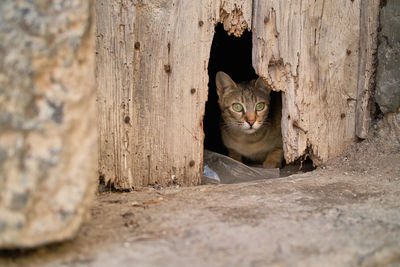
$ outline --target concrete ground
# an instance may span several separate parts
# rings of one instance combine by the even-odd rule
[[[209,185],[190,188],[146,188],[139,191],[123,193],[100,193],[91,212],[91,218],[83,227],[76,239],[65,244],[55,245],[32,251],[18,252],[3,252],[0,261],[0,266],[199,266],[400,266],[400,149],[396,146],[383,153],[376,153],[364,147],[357,147],[341,156],[326,166],[315,171],[288,177],[240,184],[215,186]]]

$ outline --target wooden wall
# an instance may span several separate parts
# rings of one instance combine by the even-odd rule
[[[285,158],[289,163],[308,154],[317,165],[337,154],[355,140],[356,110],[360,57],[360,38],[361,0],[316,0],[288,1],[270,0],[238,1],[231,0],[223,1],[209,0],[205,1],[165,0],[139,1],[115,0],[97,0],[96,6],[97,20],[97,69],[100,145],[100,174],[118,188],[130,188],[151,184],[167,185],[173,183],[184,185],[195,185],[200,183],[202,170],[203,138],[202,122],[208,90],[208,79],[207,68],[215,24],[222,22],[226,31],[238,37],[246,29],[253,29],[253,65],[256,71],[260,75],[278,91],[282,91],[284,107],[282,124]],[[360,62],[364,66],[372,63]],[[372,4],[378,1],[369,0]]]

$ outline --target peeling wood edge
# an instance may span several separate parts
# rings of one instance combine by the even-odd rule
[[[236,37],[240,37],[243,33],[246,30],[250,31],[251,29],[251,22],[250,24],[245,20],[243,12],[241,8],[235,3],[234,6],[233,10],[229,11],[227,11],[224,7],[224,3],[226,2],[223,2],[220,7],[219,12],[219,20],[215,23],[222,23],[225,31],[226,31],[228,35],[232,34]]]

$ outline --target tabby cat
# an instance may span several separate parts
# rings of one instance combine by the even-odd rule
[[[236,84],[226,73],[220,71],[216,75],[216,82],[217,92],[219,99],[218,101],[223,120],[221,127],[221,132],[224,145],[229,149],[229,156],[242,162],[243,158],[253,163],[262,163],[265,168],[273,168],[280,167],[283,157],[281,126],[281,101],[270,101],[270,90],[265,84],[261,78],[247,82],[244,82]]]

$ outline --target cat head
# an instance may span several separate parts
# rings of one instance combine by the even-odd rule
[[[270,89],[265,84],[261,77],[255,80],[236,84],[226,73],[220,71],[216,75],[216,82],[217,92],[219,99],[218,101],[224,123],[224,127],[228,127],[228,129],[238,131],[246,134],[250,134],[255,132],[267,123],[266,122],[268,115],[270,100]]]

